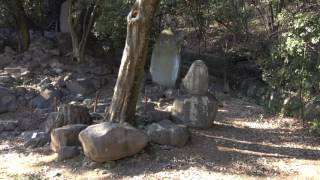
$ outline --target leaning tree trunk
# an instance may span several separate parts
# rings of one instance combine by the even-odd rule
[[[154,16],[159,5],[160,0],[137,0],[127,18],[127,31],[126,44],[124,50],[120,68],[116,85],[114,90],[114,94],[112,99],[112,103],[109,111],[107,115],[107,120],[114,122],[132,122],[134,119],[136,106],[138,98],[139,92],[139,88],[144,72],[144,67],[146,59],[150,33],[152,28],[153,20]]]

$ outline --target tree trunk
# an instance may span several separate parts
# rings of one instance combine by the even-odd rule
[[[114,122],[121,122],[119,123],[127,122],[132,123],[134,119],[136,106],[138,98],[139,92],[139,87],[144,74],[144,67],[146,59],[148,45],[149,43],[149,38],[152,27],[153,21],[154,16],[159,5],[160,0],[137,0],[127,18],[127,31],[126,44],[124,50],[120,68],[116,85],[114,90],[114,94],[112,99],[112,103],[109,111],[107,115],[107,120]]]
[[[94,4],[89,6],[86,10],[85,15],[82,20],[78,19],[76,20],[73,18],[81,18],[79,17],[73,17],[73,12],[75,8],[75,4],[78,0],[68,0],[69,12],[68,19],[72,41],[73,51],[73,58],[79,63],[84,62],[85,56],[85,50],[87,42],[88,37],[92,29],[96,16],[97,8],[100,2],[100,0],[96,0]],[[76,28],[81,27],[81,31],[80,31]]]
[[[9,6],[8,6],[12,11],[14,18],[15,19],[17,28],[20,33],[19,42],[21,45],[21,49],[20,47],[19,51],[25,51],[28,49],[30,42],[29,28],[28,25],[26,16],[23,5],[21,0],[10,0],[8,3]]]

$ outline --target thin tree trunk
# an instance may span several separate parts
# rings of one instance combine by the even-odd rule
[[[127,122],[131,123],[134,121],[135,111],[139,93],[139,87],[144,73],[144,69],[149,41],[149,38],[153,23],[153,19],[160,2],[160,0],[137,0],[127,18],[127,30],[126,45],[124,49],[123,55],[119,72],[117,82],[115,88],[111,106],[109,111],[107,115],[107,120],[114,122],[121,122],[119,123]]]
[[[26,16],[23,5],[21,0],[10,0],[8,3],[9,10],[10,9],[11,9],[15,19],[17,28],[20,33],[20,37],[19,39],[20,43],[22,46],[20,50],[20,51],[24,51],[28,49],[30,42],[29,28],[28,25]]]
[[[74,9],[74,5],[76,2],[76,0],[68,0],[69,6],[69,12],[68,19],[72,41],[73,49],[73,58],[79,63],[83,62],[85,58],[85,50],[87,42],[88,37],[92,29],[96,16],[97,8],[100,2],[100,0],[96,0],[93,6],[86,9],[85,15],[83,21],[82,21],[78,18],[76,22],[73,18],[72,15]],[[82,29],[82,34],[79,34],[75,27],[80,26]]]
[[[74,5],[75,1],[73,0],[69,0],[67,1],[69,9],[68,10],[68,20],[70,31],[70,33],[72,41],[73,52],[72,53],[73,58],[77,60],[78,62],[82,60],[82,58],[80,56],[79,41],[79,37],[77,32],[75,28],[76,24],[72,16]]]

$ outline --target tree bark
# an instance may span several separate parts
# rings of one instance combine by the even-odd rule
[[[72,40],[73,52],[73,58],[79,63],[83,62],[85,57],[85,50],[87,42],[88,37],[91,31],[96,18],[97,8],[100,2],[100,0],[96,0],[94,4],[86,8],[85,17],[84,15],[83,20],[77,19],[77,21],[76,21],[72,15],[73,11],[75,7],[74,7],[77,0],[68,0],[69,5],[69,11],[68,20],[70,28],[70,32]],[[77,30],[77,27],[82,27],[81,31]],[[75,17],[75,18],[79,18],[80,17]]]
[[[138,98],[139,92],[139,87],[144,74],[144,67],[146,59],[150,33],[152,28],[153,22],[154,17],[160,2],[160,0],[137,0],[127,18],[127,32],[126,43],[123,54],[120,68],[116,85],[114,90],[114,94],[112,99],[112,103],[109,111],[106,116],[108,121],[122,123],[127,122],[131,123],[134,121],[136,106]]]
[[[25,51],[29,48],[30,40],[29,29],[26,16],[23,5],[21,0],[11,0],[9,1],[8,2],[8,6],[12,11],[12,13],[16,22],[16,24],[17,28],[20,33],[19,42],[21,46],[19,49],[20,53],[21,51]]]

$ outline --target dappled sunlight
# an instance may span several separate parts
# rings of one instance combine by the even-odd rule
[[[35,173],[35,168],[37,173],[39,173],[37,168],[33,167],[37,164],[41,163],[45,164],[45,163],[53,161],[56,158],[55,155],[47,156],[40,156],[37,154],[30,153],[30,154],[25,156],[25,155],[18,153],[13,152],[1,156],[0,159],[1,167],[1,171],[8,173],[6,174],[18,175],[31,174]],[[44,171],[49,168],[45,166],[42,166],[40,171]]]

